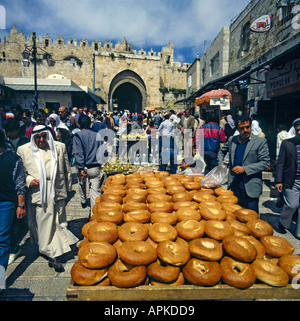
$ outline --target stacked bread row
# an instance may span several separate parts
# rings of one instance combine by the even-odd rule
[[[273,235],[273,229],[270,224],[260,219],[256,212],[241,207],[232,192],[223,188],[207,189],[201,187],[202,176],[188,176],[180,174],[171,175],[167,172],[137,173],[128,175],[118,174],[108,178],[103,189],[103,193],[96,201],[91,219],[82,229],[83,238],[78,251],[78,260],[71,269],[71,276],[76,285],[112,285],[118,287],[133,287],[141,285],[175,285],[192,284],[202,286],[211,286],[222,283],[241,288],[251,287],[255,282],[263,282],[272,286],[286,286],[297,274],[295,267],[300,264],[300,257],[293,254],[294,248],[286,239]]]

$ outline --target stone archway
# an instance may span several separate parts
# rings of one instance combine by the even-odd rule
[[[109,93],[109,110],[113,110],[113,103],[118,103],[118,109],[122,110],[126,109],[132,112],[136,112],[140,113],[147,105],[147,96],[146,87],[144,82],[140,76],[134,72],[130,70],[124,70],[115,76],[112,81],[110,86]]]

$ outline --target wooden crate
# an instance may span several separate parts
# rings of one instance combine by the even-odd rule
[[[223,284],[212,286],[214,287],[205,287],[189,285],[175,286],[140,286],[133,288],[119,288],[112,286],[77,286],[71,281],[67,289],[67,299],[71,301],[136,301],[169,300],[261,300],[300,300],[300,289],[294,289],[291,284],[285,287],[273,287],[263,284],[255,284],[251,287],[246,289],[240,289]]]

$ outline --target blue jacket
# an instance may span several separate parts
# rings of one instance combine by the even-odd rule
[[[73,140],[73,154],[75,158],[75,162],[78,169],[80,170],[86,167],[93,167],[102,164],[97,161],[97,152],[99,152],[99,148],[104,142],[100,140],[100,136],[95,132],[89,129],[84,129],[74,135]]]

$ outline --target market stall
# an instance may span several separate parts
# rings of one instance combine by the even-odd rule
[[[191,176],[180,174],[171,175],[167,172],[138,172],[127,175],[121,174],[109,176],[103,188],[103,194],[97,198],[90,221],[82,227],[83,240],[79,245],[78,260],[73,266],[71,272],[71,282],[67,289],[67,300],[187,300],[214,299],[218,300],[231,299],[300,299],[296,267],[300,265],[300,257],[294,254],[294,247],[285,239],[274,235],[272,226],[259,218],[257,213],[239,206],[233,193],[222,187],[214,181],[200,175]]]

